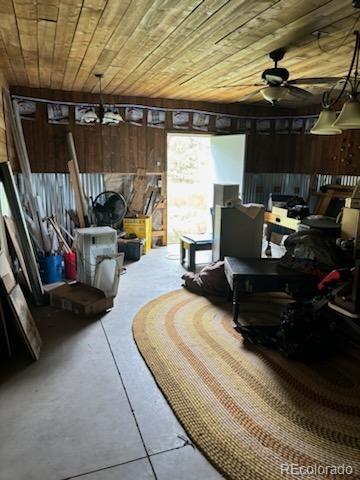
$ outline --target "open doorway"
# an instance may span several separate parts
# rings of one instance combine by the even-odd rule
[[[167,151],[168,183],[167,187],[168,209],[168,244],[175,244],[179,242],[179,236],[185,234],[197,235],[204,234],[208,237],[212,237],[212,219],[210,210],[213,206],[213,183],[226,184],[239,184],[239,190],[241,198],[243,197],[243,183],[245,159],[245,150],[246,136],[242,134],[213,135],[180,133],[169,133],[167,137]]]
[[[211,135],[174,133],[169,133],[167,137],[167,173],[168,233],[168,244],[178,243],[180,234],[205,234],[211,232],[212,225],[210,209],[212,205],[213,193],[213,165],[210,142]]]

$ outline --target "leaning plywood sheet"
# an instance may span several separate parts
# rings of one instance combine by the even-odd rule
[[[7,297],[16,286],[16,281],[6,254],[4,250],[0,252],[0,281],[2,284],[0,287],[0,294],[2,291],[3,295],[1,297],[5,300]],[[0,298],[0,336],[3,340],[2,343],[7,352],[8,357],[12,356],[11,355],[11,348],[8,333],[6,320],[5,315],[4,306]]]
[[[5,315],[5,313],[0,299],[0,351],[5,350],[6,350],[8,358],[9,357],[10,359],[12,352],[9,337],[8,332]]]
[[[38,360],[39,358],[42,342],[37,328],[22,291],[19,285],[16,285],[9,296],[9,302],[21,334],[30,353],[33,359]]]
[[[21,269],[26,281],[26,283],[30,291],[32,291],[32,287],[29,276],[27,270],[25,260],[17,238],[16,226],[14,222],[10,217],[4,216],[4,219],[8,233],[14,248],[15,252],[20,264]]]
[[[17,237],[23,255],[26,268],[31,284],[32,292],[34,300],[37,304],[42,304],[44,300],[43,293],[44,293],[37,262],[35,254],[26,223],[18,192],[10,164],[7,162],[0,163],[0,173],[6,195],[12,215],[16,224]]]
[[[147,183],[146,170],[144,169],[138,168],[136,174],[134,181],[132,197],[129,206],[129,210],[133,212],[139,213],[143,213],[145,199],[144,199],[147,188]]]
[[[13,289],[16,285],[16,280],[5,252],[0,252],[0,277],[2,280],[5,288],[6,294],[9,294]]]

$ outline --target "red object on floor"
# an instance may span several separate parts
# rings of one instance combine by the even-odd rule
[[[321,291],[325,289],[328,286],[342,279],[342,275],[340,270],[333,270],[327,275],[322,279],[318,285],[318,289]]]
[[[64,253],[65,277],[70,280],[76,280],[76,253],[74,252]]]

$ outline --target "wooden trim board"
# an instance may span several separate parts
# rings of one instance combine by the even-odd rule
[[[73,160],[68,161],[68,168],[69,170],[71,183],[75,193],[75,198],[77,210],[77,214],[80,228],[84,228],[85,226],[84,212],[80,186],[78,177],[76,173],[75,165]]]

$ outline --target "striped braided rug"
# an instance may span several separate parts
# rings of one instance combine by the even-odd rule
[[[148,303],[136,316],[133,326],[134,337],[141,353],[172,408],[192,440],[218,470],[228,479],[255,480],[277,480],[283,478],[320,479],[327,478],[360,478],[360,357],[357,351],[349,351],[344,355],[311,365],[290,361],[268,349],[244,345],[241,336],[234,331],[230,312],[227,305],[210,301],[182,289],[162,296]],[[278,318],[279,301],[259,297],[256,301],[243,306],[241,315],[245,318],[252,315],[263,316],[266,323],[271,316]],[[315,466],[343,465],[351,465],[353,474],[338,476],[312,473]],[[283,464],[296,464],[312,468],[301,475],[281,470]]]

